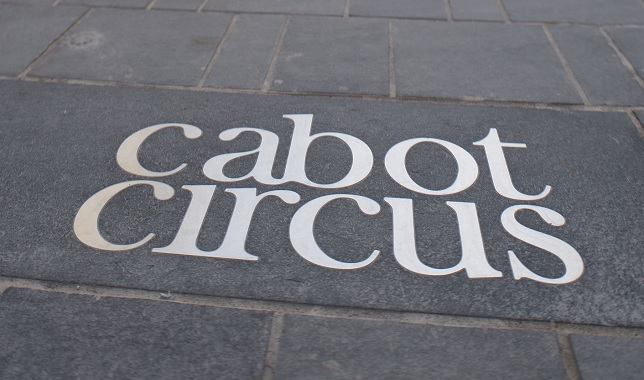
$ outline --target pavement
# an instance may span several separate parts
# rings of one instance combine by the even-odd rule
[[[23,0],[0,0],[0,338],[0,379],[467,379],[641,379],[644,367],[644,2],[639,0]]]

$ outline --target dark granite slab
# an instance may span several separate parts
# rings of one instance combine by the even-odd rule
[[[450,0],[450,6],[452,10],[454,20],[474,20],[497,21],[503,21],[503,17],[497,0]]]
[[[322,1],[308,0],[239,0],[235,1],[223,0],[209,0],[204,9],[212,11],[268,13],[300,14],[323,15],[333,15],[340,16],[344,13],[345,0],[326,0]]]
[[[510,378],[533,379],[566,379],[555,338],[552,334],[517,330],[474,329],[470,328],[451,328],[391,322],[293,316],[285,316],[275,378],[292,379],[493,379]]]
[[[400,0],[395,2],[384,0],[352,0],[350,3],[350,16],[357,16],[415,18],[438,19],[447,20],[445,0]]]
[[[149,4],[150,0],[62,0],[61,4],[76,4],[92,6],[101,6],[116,7],[139,8],[145,8]]]
[[[611,28],[607,31],[614,40],[616,44],[636,70],[640,77],[644,77],[644,30],[633,28]]]
[[[471,107],[428,103],[309,97],[242,95],[29,83],[17,81],[0,81],[0,138],[3,143],[0,164],[0,275],[237,297],[480,316],[635,326],[643,326],[642,281],[643,272],[641,204],[644,194],[644,142],[625,113],[579,112],[481,106]],[[293,125],[284,114],[313,114],[313,133],[333,132],[353,135],[369,146],[375,161],[367,178],[347,188],[327,189],[293,183],[266,185],[252,179],[235,182],[214,181],[203,175],[203,165],[213,156],[256,149],[259,135],[248,131],[232,141],[219,140],[219,133],[230,128],[251,127],[270,131],[281,137],[272,176],[282,177]],[[478,180],[466,190],[450,195],[424,195],[397,184],[385,170],[385,154],[397,143],[415,138],[436,138],[456,144],[473,157],[479,169]],[[191,199],[191,192],[180,188],[185,185],[217,185],[197,245],[206,252],[219,247],[225,235],[235,202],[234,188],[256,189],[258,193],[286,189],[301,195],[301,201],[290,205],[273,196],[260,202],[253,216],[244,248],[259,258],[253,261],[154,253],[151,249],[168,246],[174,239]],[[449,268],[461,260],[461,241],[456,213],[446,202],[457,202],[471,215],[474,202],[479,221],[485,254],[495,278],[470,278],[464,271],[444,276],[429,276],[405,270],[393,256],[392,209],[384,197],[410,199],[413,203],[415,239],[421,261],[428,267]],[[97,250],[80,242],[74,230],[74,220],[81,206],[96,193],[118,182],[153,179],[173,187],[174,198],[156,201],[149,186],[133,186],[111,200],[98,218],[100,234],[114,244],[133,244],[152,232],[157,236],[137,249],[114,251]],[[552,253],[521,241],[505,230],[501,218],[508,208],[524,204],[548,208],[564,217],[548,216],[549,224],[533,210],[518,211],[517,222],[565,242],[547,241],[570,253],[571,246],[583,260],[584,272],[575,282],[558,285],[523,278],[511,267],[509,249],[523,265],[544,278],[556,279],[574,268]],[[330,257],[349,264],[365,260],[374,249],[382,251],[371,265],[352,270],[332,269],[311,263],[311,249],[293,248],[288,229],[306,226],[306,210],[292,226],[293,215],[311,200],[332,194],[350,194],[368,197],[380,206],[377,215],[364,214],[349,200],[336,200],[320,211],[313,229],[316,241]],[[445,149],[427,142],[412,148],[405,162],[413,182],[436,191],[448,187],[456,179],[457,163]],[[117,149],[128,136],[148,126],[172,122],[188,123],[201,129],[203,136],[187,140],[176,127],[153,134],[139,150],[140,162],[151,171],[168,171],[185,162],[188,167],[169,177],[147,178],[126,173],[116,162]],[[305,158],[308,179],[329,184],[343,178],[349,170],[351,151],[335,136],[315,140]],[[551,186],[550,194],[539,200],[518,200],[499,195],[493,184],[484,148],[472,144],[486,137],[494,127],[503,142],[527,144],[527,148],[504,147],[511,177],[517,190],[531,196]],[[243,176],[255,165],[253,156],[226,165],[224,175]],[[474,240],[476,223],[462,223],[471,252],[481,252]],[[375,205],[362,198],[365,211],[374,212]],[[231,231],[231,236],[243,236],[243,225]],[[369,163],[364,155],[357,163]]]
[[[270,313],[236,310],[152,301],[73,295],[8,288],[0,298],[0,334],[2,341],[0,348],[0,377],[7,379],[59,379],[134,378],[175,379],[180,378],[203,379],[244,379],[259,378],[262,370],[271,321]]]

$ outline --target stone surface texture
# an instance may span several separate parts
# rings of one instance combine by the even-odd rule
[[[167,303],[145,300],[102,298],[18,289],[8,289],[0,298],[0,329],[3,343],[0,347],[0,377],[9,379],[60,378],[146,378],[169,379],[183,378],[206,379],[216,378],[223,379],[258,378],[262,368],[271,320],[269,313]]]
[[[283,347],[278,358],[276,374],[278,378],[293,379],[418,379],[425,378],[458,379],[469,378],[474,374],[479,379],[517,378],[528,379],[567,379],[561,362],[557,354],[557,343],[555,337],[548,333],[486,329],[450,328],[389,322],[291,316],[286,316],[281,341]]]
[[[644,216],[644,0],[0,0],[0,379],[186,378],[235,379],[642,379],[644,351]],[[162,123],[184,123],[200,128],[201,136],[185,136],[176,126],[154,133],[134,152],[143,167],[156,172],[187,165],[174,175],[135,175],[118,166],[117,152],[122,142],[138,130]],[[173,195],[153,192],[148,182],[125,189],[101,208],[94,244],[81,234],[95,223],[85,218],[75,228],[75,218],[86,201],[105,188],[128,181],[155,181]],[[352,136],[366,144],[374,158],[369,175],[347,187],[324,188],[351,172],[352,152],[340,137]],[[295,124],[284,115],[313,114],[309,150],[291,152]],[[211,158],[248,153],[224,165],[222,176],[241,177],[253,170],[259,156],[266,167],[264,179],[223,180],[213,175]],[[267,196],[257,203],[244,240],[217,251],[227,237],[244,237],[245,225],[236,221],[255,196],[278,190],[300,200]],[[449,194],[422,194],[395,182],[405,171],[420,188],[438,190],[459,185],[468,172],[471,186]],[[293,236],[306,225],[312,203],[331,196],[348,196],[325,205],[310,223],[311,244]],[[469,261],[460,262],[463,252],[484,254],[493,277],[481,278]],[[419,139],[393,170],[385,157],[397,143]],[[136,243],[148,235],[150,239],[134,249],[108,250],[95,244],[100,238],[117,245]],[[495,129],[504,157],[489,152],[474,142],[493,139]],[[197,249],[221,256],[247,251],[258,259],[194,256]],[[583,264],[583,274],[559,286],[549,283]],[[518,199],[507,194],[512,188],[531,196],[547,188],[551,191],[542,199]],[[189,209],[188,224],[204,213],[203,224],[177,234]],[[179,250],[152,251],[194,233]],[[277,140],[274,163],[266,160],[268,139]],[[289,180],[302,161],[306,179]],[[376,257],[369,265],[346,270],[368,257]],[[498,176],[505,161],[511,183]],[[365,152],[354,165],[367,165],[370,157]],[[328,263],[344,263],[345,269],[330,269]],[[461,153],[459,164],[446,147]],[[416,249],[403,258],[401,248]],[[511,220],[512,207],[523,207]]]
[[[199,81],[233,16],[220,14],[172,13],[161,11],[146,12],[111,9],[98,9],[74,29],[70,33],[32,72],[35,76],[51,76],[73,79],[182,85],[196,85]]]

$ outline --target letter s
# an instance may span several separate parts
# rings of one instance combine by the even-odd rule
[[[528,278],[540,282],[550,284],[564,284],[572,282],[576,280],[582,275],[584,268],[582,259],[578,252],[571,246],[567,243],[557,238],[521,225],[515,218],[516,212],[520,210],[531,210],[539,214],[542,219],[551,225],[556,226],[561,226],[565,224],[565,218],[557,212],[544,207],[528,205],[516,205],[508,208],[502,213],[501,220],[502,224],[506,231],[516,238],[529,244],[547,251],[553,254],[563,261],[566,271],[562,277],[552,279],[539,276],[523,265],[513,251],[508,251],[511,266],[515,279]]]

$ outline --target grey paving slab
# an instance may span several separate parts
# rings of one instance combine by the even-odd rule
[[[401,0],[394,2],[383,0],[352,0],[350,3],[350,16],[357,16],[388,17],[413,18],[438,19],[446,19],[447,17],[445,0]]]
[[[450,5],[452,12],[453,20],[475,20],[498,21],[503,21],[503,16],[499,7],[497,0],[450,0]]]
[[[62,0],[61,4],[73,4],[77,5],[98,6],[118,7],[137,8],[145,8],[149,4],[150,0]]]
[[[215,11],[238,12],[274,13],[293,14],[330,15],[343,15],[345,6],[345,0],[326,0],[322,1],[306,0],[240,0],[236,1],[220,0],[209,0],[203,10]]]
[[[179,85],[196,85],[215,51],[231,19],[231,15],[156,11],[135,11],[111,9],[98,9],[71,31],[68,37],[40,62],[30,74],[38,76],[92,80]]]
[[[285,24],[286,17],[278,15],[259,15],[241,14],[229,34],[219,56],[215,62],[206,82],[205,86],[232,88],[239,88],[260,89],[268,72],[269,66],[281,32]]]
[[[635,79],[622,62],[598,28],[587,26],[554,26],[550,27],[552,34],[580,84],[592,104],[625,105],[635,105],[644,104],[644,90]]]
[[[397,95],[460,98],[469,97],[498,100],[529,101],[556,103],[580,103],[580,98],[567,76],[561,63],[540,26],[513,25],[482,23],[449,23],[395,20],[393,24],[393,32]]]
[[[578,22],[598,24],[615,24],[644,23],[644,6],[640,0],[543,0],[539,1],[525,0],[502,0],[508,13],[510,19],[514,21],[536,21],[559,22]]]
[[[598,380],[611,378],[629,380],[633,380],[640,379],[644,370],[644,363],[641,358],[644,357],[644,338],[631,338],[599,336],[572,335],[571,340],[575,355],[582,378],[586,380]]]
[[[2,142],[0,176],[0,275],[112,286],[235,297],[463,315],[642,327],[644,312],[641,300],[643,274],[641,200],[644,196],[644,142],[626,113],[581,112],[338,98],[235,94],[54,84],[0,80],[0,138]],[[177,174],[149,177],[132,167],[133,159],[118,159],[130,171],[125,171],[116,161],[118,149],[131,134],[159,123],[188,123],[203,131],[200,138],[185,138],[178,127],[155,132],[138,150],[139,162],[150,171],[169,171],[186,162],[187,166]],[[300,119],[288,178],[300,180],[281,184],[295,124],[282,115],[313,114],[312,133],[339,133],[314,140],[304,155],[303,125]],[[174,196],[160,183],[156,199],[149,184],[133,185],[114,196],[103,209],[95,202],[115,185],[134,180],[154,180],[172,187]],[[461,171],[452,155],[435,140],[422,140],[408,152],[403,167],[400,142],[429,137],[461,146]],[[291,193],[274,193],[256,206],[245,237],[246,212],[251,194],[281,190],[294,191],[300,198]],[[487,138],[494,178],[483,146],[473,145],[493,132],[496,128],[506,159],[500,159]],[[305,159],[306,178],[319,184],[341,183],[338,188],[301,184],[297,159]],[[369,198],[336,199],[323,207],[309,228],[316,206],[334,194],[350,194]],[[264,132],[262,160],[253,178],[239,179],[254,169],[260,131]],[[476,252],[476,264],[467,264],[468,274],[457,267],[462,252],[461,231],[469,261]],[[346,134],[362,140],[373,154],[373,166],[365,179],[358,181],[371,162],[365,148]],[[180,228],[189,209],[188,223],[199,222],[204,211],[203,227]],[[352,152],[340,137],[356,145],[356,169],[352,169]],[[414,249],[400,242],[415,241],[420,263],[412,262]],[[508,184],[498,163],[506,161],[512,186]],[[240,202],[231,232],[226,233],[239,195]],[[271,175],[272,144],[280,138]],[[221,154],[246,152],[249,156],[236,159]],[[114,245],[141,244],[136,248],[104,245],[97,238]],[[233,128],[255,128],[236,137]],[[96,227],[90,212],[101,210]],[[167,249],[179,234],[178,248]],[[307,243],[314,238],[323,253]],[[257,260],[242,255],[238,244]],[[533,236],[519,225],[541,232]],[[226,237],[228,247],[216,252]],[[360,268],[342,270],[342,263]],[[152,232],[153,240],[138,242]],[[377,254],[370,265],[361,262]],[[399,176],[408,171],[410,183]],[[432,196],[431,190],[451,193]],[[224,159],[232,160],[217,172]],[[239,259],[221,258],[227,254]]]
[[[183,10],[197,10],[204,0],[157,0],[153,5],[153,9]]]
[[[192,378],[242,379],[259,378],[263,364],[271,320],[270,313],[236,310],[152,301],[74,295],[9,288],[0,298],[0,329],[3,343],[0,347],[0,377],[15,379],[147,378],[164,379]]]
[[[0,4],[0,74],[11,75],[17,75],[22,71],[35,59],[57,38],[82,15],[85,9],[77,7],[71,8],[53,8],[49,6],[33,6],[13,4]]]
[[[386,20],[295,17],[290,22],[278,60],[270,89],[285,91],[309,91],[313,92],[387,94],[389,90],[388,63],[388,24]]]
[[[511,330],[460,328],[451,328],[390,322],[321,318],[287,315],[284,320],[276,371],[276,378],[295,379],[460,379],[468,378],[485,379],[515,378],[530,379],[566,379],[555,337],[548,333]]]
[[[44,5],[51,6],[54,2],[54,0],[2,0],[0,3],[22,4],[39,5]]]
[[[611,28],[607,30],[615,43],[634,67],[637,71],[640,77],[644,77],[644,29],[619,28],[621,29]]]

